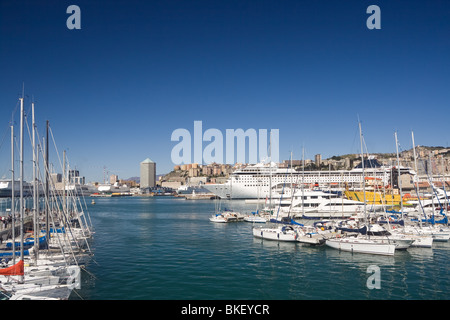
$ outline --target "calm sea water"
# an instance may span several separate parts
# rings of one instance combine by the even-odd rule
[[[325,246],[311,247],[300,244],[275,242],[253,238],[252,224],[245,222],[222,224],[211,223],[208,218],[214,213],[215,201],[205,200],[188,201],[181,198],[163,197],[96,198],[96,205],[87,205],[96,231],[92,246],[95,251],[95,260],[88,265],[87,269],[93,276],[83,273],[80,295],[87,300],[291,300],[335,300],[352,299],[403,300],[408,299],[431,300],[445,300],[449,298],[450,280],[450,243],[436,243],[432,249],[412,248],[389,257],[341,252]],[[368,267],[374,265],[380,268],[381,289],[368,289],[367,282],[372,273],[368,273]],[[242,212],[254,212],[255,206],[236,200],[231,203],[233,208]]]

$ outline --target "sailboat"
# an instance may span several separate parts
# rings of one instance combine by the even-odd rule
[[[228,222],[227,218],[223,215],[219,213],[217,214],[216,214],[210,217],[209,219],[211,222],[222,223],[226,223]]]
[[[433,239],[430,235],[424,234],[421,221],[418,225],[412,225],[407,223],[409,222],[405,219],[404,212],[405,212],[402,202],[400,212],[401,217],[395,217],[394,220],[388,218],[388,212],[384,212],[386,216],[384,222],[387,226],[390,233],[397,236],[404,236],[412,240],[411,247],[431,248],[433,243]],[[415,170],[417,173],[417,166],[414,139],[414,135],[412,131],[412,138],[414,158]],[[397,166],[400,170],[397,135],[395,133],[397,156]],[[416,186],[416,182],[414,180],[414,186],[416,190],[418,204],[420,205],[421,203],[420,197]],[[399,180],[400,197],[402,193],[401,180]],[[391,224],[395,221],[395,225]]]
[[[363,253],[383,255],[394,255],[396,247],[394,243],[386,243],[383,241],[378,241],[371,239],[367,236],[363,238],[359,237],[339,237],[327,239],[325,243],[329,247],[343,251],[346,251],[354,253]],[[362,133],[361,124],[359,121],[359,128],[361,149],[362,177],[363,191],[365,191],[364,166],[364,159],[362,139]],[[364,214],[367,215],[365,193],[364,194]]]
[[[290,218],[289,213],[287,217],[282,217],[280,220],[278,216],[280,210],[280,206],[282,198],[284,192],[282,192],[280,197],[280,201],[277,212],[276,216],[270,219],[270,223],[280,224],[272,227],[254,227],[252,231],[254,237],[263,239],[280,241],[295,242],[297,241],[298,233],[298,224]],[[269,208],[272,209],[271,207],[272,199],[270,199],[270,204]],[[271,183],[271,176],[269,182]],[[291,154],[291,160],[292,158],[292,152]],[[270,147],[269,150],[270,153]],[[272,197],[272,195],[269,196]]]
[[[259,214],[259,210],[255,212],[250,213],[252,214],[244,217],[244,221],[248,222],[257,223],[266,223],[267,221],[267,219],[260,215]]]
[[[388,243],[379,242],[366,238],[353,238],[350,237],[346,238],[335,238],[326,240],[326,245],[332,248],[344,251],[360,253],[376,254],[383,255],[394,255],[396,247],[394,244]]]
[[[0,270],[0,275],[7,276],[23,276],[24,274],[24,262],[21,258],[21,260],[12,266],[1,269]]]
[[[431,201],[433,205],[432,212],[427,214],[423,204],[420,205],[423,214],[425,218],[412,219],[410,220],[413,222],[419,222],[419,219],[421,224],[425,223],[426,227],[423,228],[423,232],[431,235],[435,241],[442,242],[449,241],[450,237],[450,231],[448,227],[448,217],[444,212],[444,208],[439,200],[441,198],[436,194],[436,190],[433,184],[430,179],[430,184],[432,188],[435,193],[434,197]],[[435,213],[433,200],[437,200],[440,207],[439,213]],[[443,217],[439,220],[434,216],[438,214]],[[441,200],[445,200],[442,197]]]
[[[220,201],[222,200],[216,198],[215,203],[215,214],[212,215],[209,219],[211,222],[220,223],[236,222],[245,220],[244,219],[244,215],[243,215],[238,212],[233,211],[226,208],[223,210],[221,209],[221,205]]]
[[[244,217],[244,221],[254,223],[265,223],[269,220],[266,217],[260,214],[259,205],[259,193],[260,187],[258,184],[258,199],[256,207],[256,211],[252,212],[248,215]]]
[[[298,234],[297,230],[294,226],[288,225],[279,225],[279,226],[272,228],[269,227],[253,228],[253,236],[257,238],[261,238],[263,239],[280,241],[295,242],[297,241]]]
[[[39,180],[35,174],[37,161],[36,156],[36,147],[34,137],[35,124],[34,119],[34,103],[32,104],[33,118],[33,203],[33,212],[34,230],[32,235],[25,237],[24,228],[24,218],[25,204],[23,197],[23,122],[24,118],[23,103],[23,98],[20,98],[21,112],[20,155],[20,223],[19,227],[20,236],[17,240],[14,231],[16,225],[12,225],[12,237],[10,243],[11,251],[4,250],[2,254],[11,253],[12,266],[6,265],[0,272],[0,288],[4,296],[12,300],[37,299],[41,300],[48,299],[68,299],[73,288],[70,278],[69,268],[78,267],[78,258],[74,249],[70,244],[68,230],[72,237],[88,236],[92,234],[91,230],[88,230],[81,220],[84,215],[76,210],[69,214],[68,206],[61,205],[61,197],[64,204],[66,196],[49,195],[50,188],[46,186],[45,208],[46,214],[45,233],[41,231],[41,222],[39,218],[39,207],[37,197],[37,184]],[[12,150],[11,154],[12,162],[12,174],[14,182],[14,167],[13,128],[11,125],[11,132]],[[48,184],[50,173],[48,169],[48,153],[45,159],[45,179]],[[13,223],[16,213],[15,209],[14,192],[12,192],[11,211]],[[56,240],[60,244],[57,248],[61,250],[61,254],[55,255],[51,247]],[[72,228],[75,220],[79,222],[81,228]],[[47,143],[46,152],[48,152],[48,133],[49,126],[47,120]],[[10,246],[5,245],[5,250]],[[19,261],[15,262],[17,256]]]

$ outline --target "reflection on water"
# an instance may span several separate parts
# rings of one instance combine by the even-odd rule
[[[449,243],[439,243],[431,249],[415,248],[397,252],[394,256],[382,256],[342,252],[325,246],[315,247],[300,244],[264,240],[252,237],[252,223],[243,222],[223,224],[209,222],[209,217],[214,213],[215,201],[203,200],[190,201],[182,199],[160,197],[148,198],[101,198],[89,209],[96,229],[94,244],[96,264],[89,265],[88,269],[97,279],[88,278],[80,293],[86,299],[166,299],[173,300],[196,299],[350,299],[446,299],[450,283],[448,260],[449,254]],[[380,267],[381,290],[367,288],[368,267],[373,265]],[[247,205],[242,201],[232,201],[233,209],[248,212],[254,211],[256,207]]]

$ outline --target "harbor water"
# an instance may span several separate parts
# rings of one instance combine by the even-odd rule
[[[90,215],[96,232],[91,246],[95,253],[94,260],[87,267],[88,273],[83,273],[79,295],[87,300],[370,300],[447,300],[450,287],[450,242],[435,242],[432,248],[413,248],[396,252],[394,256],[383,256],[343,252],[324,246],[312,247],[298,243],[285,243],[253,238],[251,222],[240,222],[223,224],[210,222],[209,218],[215,211],[215,200],[188,200],[170,197],[113,197],[109,198],[97,198],[95,205],[88,204]],[[256,211],[255,205],[249,205],[242,201],[222,201],[222,206],[226,205],[242,212]],[[371,285],[375,275],[380,280],[378,287]],[[375,266],[380,271],[375,274],[371,271]]]

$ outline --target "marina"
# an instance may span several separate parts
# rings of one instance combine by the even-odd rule
[[[371,299],[390,300],[413,299],[446,299],[450,281],[448,264],[450,232],[443,205],[440,212],[444,219],[434,221],[434,211],[423,211],[408,216],[403,210],[403,201],[399,202],[400,212],[386,210],[387,206],[382,203],[378,210],[368,210],[370,203],[357,203],[364,208],[340,219],[312,221],[304,216],[306,198],[296,199],[296,190],[291,179],[291,189],[287,193],[284,184],[278,198],[270,199],[270,205],[259,209],[259,201],[251,203],[228,196],[224,199],[187,201],[183,198],[161,197],[101,198],[92,209],[103,231],[98,229],[96,244],[104,250],[107,243],[114,243],[113,250],[117,250],[116,243],[139,249],[133,264],[128,264],[127,285],[120,285],[120,293],[106,286],[102,293],[113,299],[124,294],[128,299],[271,299],[283,300],[302,299]],[[380,269],[381,289],[376,291],[368,285],[367,273],[375,267]],[[111,277],[106,283],[117,285],[116,266],[106,275]],[[291,209],[302,202],[303,216],[295,217]],[[95,290],[85,289],[84,294],[95,299],[99,287],[95,284]],[[96,256],[98,263],[111,257],[100,252]],[[143,283],[140,266],[151,276]],[[123,230],[133,230],[132,235],[125,233],[123,240],[117,238]],[[263,217],[266,221],[254,222],[247,217]],[[363,165],[361,181],[365,181],[365,169]],[[134,259],[120,255],[124,262]],[[332,201],[330,192],[324,201]],[[365,201],[365,182],[362,186]],[[131,281],[133,289],[127,288]],[[94,265],[92,273],[96,273]]]
[[[215,211],[214,201],[206,200],[186,201],[180,198],[168,197],[125,197],[121,198],[100,198],[90,210],[96,232],[93,242],[96,263],[91,263],[87,269],[96,279],[84,273],[80,295],[85,299],[206,300],[247,300],[251,299],[262,300],[342,300],[366,300],[370,299],[389,300],[447,300],[450,286],[449,268],[450,242],[434,242],[431,248],[410,247],[406,250],[396,250],[394,255],[360,254],[336,250],[325,245],[313,246],[299,242],[285,242],[261,239],[253,236],[252,230],[261,224],[244,222],[214,223],[208,220]],[[366,284],[369,275],[367,269],[374,264],[380,268],[381,290],[370,290]],[[231,200],[233,209],[242,213],[254,211],[254,205],[247,204],[242,200]],[[298,220],[306,225],[311,220]],[[123,278],[123,269],[127,275]],[[269,227],[268,223],[262,227]]]
[[[394,302],[393,312],[404,312],[400,301],[448,301],[450,290],[450,161],[449,130],[443,121],[449,112],[450,1],[415,1],[407,5],[401,1],[280,1],[77,1],[2,1],[0,27],[2,74],[0,81],[1,126],[0,155],[0,300],[58,300],[57,305],[78,301],[144,301],[146,311],[172,318],[265,316],[282,320],[281,312],[291,317],[322,316],[329,301],[337,301],[331,314],[341,316],[370,301]]]
[[[25,124],[24,99],[20,97],[20,124],[18,132],[20,150],[18,155],[19,165],[18,197],[16,198],[14,134],[14,125],[10,126],[11,138],[11,181],[9,194],[1,198],[1,204],[5,211],[1,213],[3,224],[1,229],[0,256],[0,295],[3,300],[68,300],[75,288],[79,288],[82,270],[93,256],[89,243],[94,233],[86,203],[81,203],[80,194],[76,194],[76,189],[66,190],[64,186],[66,175],[66,152],[63,153],[63,187],[60,193],[49,178],[49,143],[51,130],[47,120],[45,143],[45,152],[37,144],[35,138],[37,134],[35,125],[34,102],[31,107],[32,123],[32,129],[29,135],[31,142],[33,159],[32,166],[33,182],[25,185],[24,176],[24,141],[25,135],[24,130]],[[38,170],[37,158],[39,153],[44,160],[42,167],[43,171]],[[52,134],[52,142],[56,142]]]
[[[252,192],[234,198],[233,190],[239,190],[235,180],[242,179],[239,169],[223,186],[230,186],[230,194],[221,197],[217,187],[187,187],[177,197],[168,192],[131,193],[129,187],[114,183],[99,185],[96,192],[84,193],[88,188],[70,188],[66,152],[62,156],[61,177],[55,180],[49,166],[49,154],[35,144],[34,105],[32,103],[33,127],[31,138],[33,183],[25,183],[23,176],[23,99],[20,99],[21,110],[19,166],[19,183],[6,183],[1,201],[2,211],[0,289],[3,298],[8,300],[133,299],[167,300],[226,299],[290,300],[297,299],[442,299],[446,297],[450,277],[431,273],[428,269],[448,271],[450,231],[447,218],[448,200],[446,191],[432,185],[429,194],[416,192],[416,196],[404,200],[400,182],[395,204],[388,205],[388,198],[367,197],[364,161],[361,170],[354,171],[363,195],[356,196],[354,184],[351,193],[347,181],[341,181],[346,190],[319,188],[324,182],[313,185],[297,182],[304,179],[304,171],[284,173],[284,182],[270,171],[264,183],[253,184],[249,178],[244,178],[246,190]],[[364,286],[366,275],[363,269],[383,266],[383,295]],[[154,182],[155,163],[148,158],[140,164],[148,179]],[[51,140],[54,144],[56,155],[60,157],[52,131],[47,121],[45,150]],[[400,165],[387,173],[382,169],[383,177],[391,176],[395,169],[400,176]],[[11,181],[15,181],[15,165],[11,166]],[[426,279],[416,271],[426,267]],[[345,296],[336,295],[335,290],[345,290]],[[44,160],[40,166],[36,160],[39,154]],[[11,125],[11,147],[15,128]],[[11,157],[13,165],[15,153],[12,146]],[[411,280],[413,285],[400,286]],[[418,279],[426,284],[416,286]],[[154,187],[149,181],[148,192]],[[304,286],[306,280],[313,289]],[[423,286],[434,289],[424,291]],[[361,284],[355,288],[355,280]],[[306,273],[311,278],[303,279]],[[332,279],[323,276],[332,274]]]

